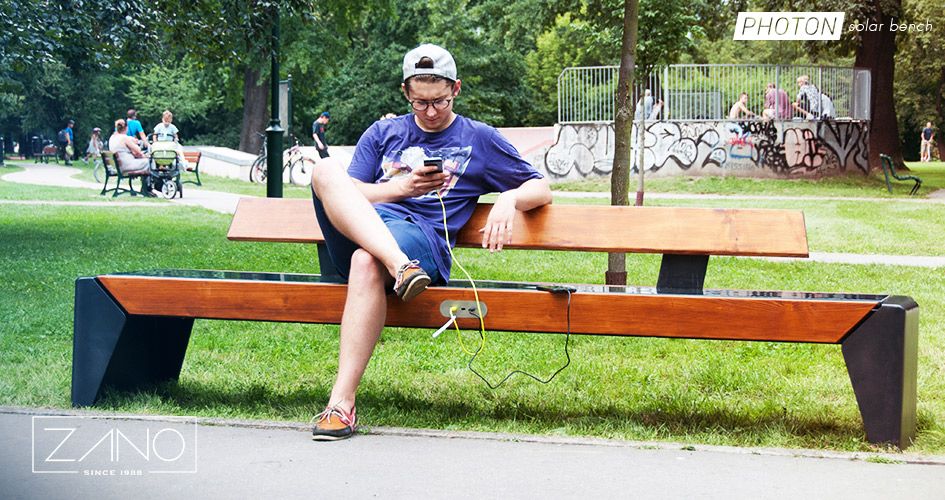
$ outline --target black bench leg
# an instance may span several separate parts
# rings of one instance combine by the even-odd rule
[[[861,324],[842,341],[842,350],[863,421],[868,441],[872,443],[891,443],[903,450],[911,444],[916,432],[916,392],[918,325],[918,305],[910,297],[890,296]]]
[[[167,381],[178,380],[194,320],[190,318],[156,317],[128,315],[111,297],[94,278],[80,278],[76,282],[73,359],[72,406],[90,406],[95,404],[104,389],[132,390]]]
[[[657,293],[683,294],[702,294],[709,256],[705,255],[691,255],[663,254],[657,284]]]

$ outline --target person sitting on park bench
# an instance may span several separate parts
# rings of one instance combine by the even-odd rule
[[[314,440],[335,440],[350,437],[356,429],[355,393],[386,320],[387,292],[391,289],[402,300],[407,301],[424,291],[429,284],[448,282],[452,257],[444,233],[444,216],[452,243],[473,212],[481,194],[500,192],[483,228],[482,248],[500,252],[511,236],[515,211],[526,211],[552,202],[549,184],[495,128],[454,113],[453,103],[462,88],[451,53],[436,45],[424,44],[406,53],[403,63],[402,91],[415,112],[375,123],[361,136],[347,173],[335,158],[320,159],[313,170],[313,199],[316,217],[334,267],[349,285],[341,323],[338,372],[325,410],[315,417]]]
[[[146,193],[150,191],[150,176],[146,175],[149,170],[149,160],[138,146],[138,142],[131,136],[127,135],[128,127],[124,119],[119,119],[114,122],[114,132],[108,142],[109,150],[115,153],[122,173],[127,175],[132,174],[142,175],[143,179],[143,186],[142,190]]]

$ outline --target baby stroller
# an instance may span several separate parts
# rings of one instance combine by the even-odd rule
[[[181,161],[176,150],[176,146],[173,142],[165,141],[151,143],[151,152],[149,165],[151,188],[161,192],[164,198],[171,199],[178,195],[182,198],[182,186],[180,181]]]

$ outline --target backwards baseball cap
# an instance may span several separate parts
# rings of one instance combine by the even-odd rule
[[[437,75],[454,81],[457,80],[457,72],[455,62],[453,58],[449,52],[443,48],[432,44],[423,44],[405,54],[403,65],[403,80],[405,81],[413,76],[424,75]],[[429,58],[432,62],[432,67],[419,67],[420,62],[423,57]]]
[[[330,118],[330,113],[328,111],[324,111],[319,115],[328,118]]]

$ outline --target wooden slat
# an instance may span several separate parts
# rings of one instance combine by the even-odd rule
[[[717,255],[808,257],[808,249],[803,212],[788,210],[684,208],[672,207],[626,207],[563,205],[552,205],[516,215],[512,243],[507,248]],[[228,239],[246,241],[299,242],[311,243],[322,241],[311,201],[302,199],[242,198],[239,203],[228,234]],[[486,220],[492,204],[479,204],[470,220],[458,234],[458,246],[481,246],[481,236],[478,232]]]
[[[787,298],[754,298],[581,292],[572,295],[572,333],[610,335],[837,343],[878,304],[876,300],[811,300]],[[346,284],[279,282],[221,279],[193,279],[116,275],[98,277],[100,282],[129,314],[200,318],[336,324],[340,322],[347,289]],[[566,332],[566,296],[527,290],[482,289],[478,294],[487,307],[486,329],[532,332]],[[407,305],[393,298],[389,302],[386,325],[436,328],[446,320],[438,311],[443,300],[474,300],[471,289],[431,287]],[[478,320],[462,319],[459,325],[465,329],[478,329]]]

